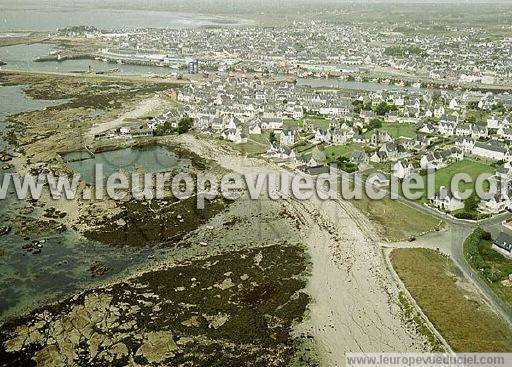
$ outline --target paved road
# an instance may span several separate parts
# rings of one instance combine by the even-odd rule
[[[490,304],[492,308],[506,320],[512,328],[512,312],[509,308],[493,291],[488,285],[468,263],[464,256],[463,245],[468,236],[479,226],[490,232],[495,236],[502,231],[502,221],[511,218],[512,214],[507,212],[479,222],[477,223],[453,218],[427,207],[409,201],[405,199],[400,199],[404,203],[428,214],[434,215],[445,222],[447,227],[444,231],[425,236],[419,243],[424,247],[434,248],[438,247],[440,250],[449,255],[456,265],[463,273],[477,288]]]
[[[507,321],[512,329],[512,312],[508,306],[497,296],[483,279],[479,275],[467,262],[464,256],[463,247],[465,241],[470,234],[479,226],[490,232],[493,236],[497,236],[503,229],[502,224],[504,220],[512,218],[512,214],[507,212],[476,222],[458,219],[454,218],[432,208],[419,203],[408,200],[400,196],[398,200],[403,203],[417,210],[436,217],[445,222],[447,227],[444,231],[431,234],[422,238],[417,247],[438,248],[451,257],[455,264],[463,273],[476,287],[489,303],[492,308]],[[357,185],[363,185],[363,180],[351,179]]]

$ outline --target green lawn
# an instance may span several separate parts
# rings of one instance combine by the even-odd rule
[[[364,150],[363,145],[359,144],[351,143],[349,144],[343,145],[329,146],[325,148],[326,156],[329,161],[335,161],[339,157],[350,157],[350,156],[354,151],[359,150]]]
[[[489,117],[491,113],[487,111],[481,110],[468,110],[466,113],[466,120],[478,122],[479,121],[486,121],[488,117]]]
[[[291,127],[302,127],[303,125],[303,120],[285,119],[284,118],[283,124],[284,122],[284,126],[288,128]]]
[[[230,143],[231,146],[235,149],[239,151],[244,154],[253,155],[262,154],[266,152],[266,147],[256,143],[250,141],[246,143],[238,144]]]
[[[454,175],[458,173],[467,173],[471,177],[474,182],[479,175],[483,173],[487,173],[494,174],[496,171],[496,169],[488,165],[476,161],[465,159],[464,160],[456,162],[450,165],[439,170],[435,174],[435,182],[436,192],[441,186],[445,186],[449,190],[451,181]],[[474,188],[474,184],[459,183],[459,190],[463,190],[469,188]]]
[[[264,132],[261,134],[253,134],[249,135],[249,140],[253,140],[260,143],[267,145],[269,144],[269,139],[270,133],[268,132]]]
[[[312,122],[315,127],[316,128],[324,130],[329,130],[330,120],[328,119],[317,117],[307,117],[303,120],[308,120]]]
[[[445,339],[455,352],[512,352],[512,332],[506,323],[493,312],[476,291],[468,290],[467,285],[468,281],[448,257],[433,250],[425,249],[394,249],[391,256],[393,266],[406,287],[428,318]]]
[[[307,116],[302,119],[298,120],[290,119],[284,119],[284,126],[287,127],[302,127],[305,121],[307,120],[312,122],[315,128],[323,129],[324,130],[329,130],[330,120],[322,117],[312,116]]]
[[[392,137],[397,138],[401,137],[414,138],[416,135],[416,131],[415,126],[411,124],[389,123],[384,123],[381,129],[379,130],[383,130],[388,132]]]
[[[426,232],[432,231],[441,224],[437,218],[419,211],[403,203],[396,200],[392,200],[387,196],[381,200],[370,200],[365,194],[361,200],[352,200],[351,202],[364,214],[371,220],[377,223],[381,229],[381,234],[387,241],[396,241],[403,240],[412,235],[416,236]]]
[[[474,189],[476,178],[481,174],[485,173],[494,174],[496,169],[489,165],[468,159],[464,159],[461,161],[455,162],[435,172],[435,192],[439,191],[440,187],[445,186],[450,192],[451,181],[455,174],[462,173],[467,173],[473,181],[472,183],[459,182],[459,186],[458,190],[461,192],[467,189]],[[426,176],[423,176],[425,188],[424,190],[425,194],[419,201],[423,202],[427,202],[427,188],[428,182]],[[483,186],[487,191],[489,185],[486,181]],[[399,194],[403,196],[402,191],[400,186]],[[418,192],[423,190],[411,190],[411,192]]]

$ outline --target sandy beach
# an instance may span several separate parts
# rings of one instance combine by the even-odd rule
[[[386,266],[378,245],[379,239],[372,224],[348,202],[330,201],[322,201],[316,198],[306,201],[288,200],[284,204],[289,212],[298,217],[303,224],[300,230],[300,237],[307,248],[313,265],[307,291],[313,300],[311,305],[309,318],[297,328],[297,332],[307,332],[314,336],[322,366],[344,366],[346,352],[417,352],[425,350],[423,338],[405,327],[400,315],[400,309],[396,302],[398,288]],[[207,154],[217,161],[221,166],[239,173],[273,172],[281,168],[261,160],[246,158],[218,147],[215,143],[186,135],[179,137],[180,143],[200,154]]]

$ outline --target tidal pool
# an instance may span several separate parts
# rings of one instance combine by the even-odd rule
[[[181,159],[167,148],[159,145],[153,145],[146,147],[135,147],[97,153],[93,156],[89,153],[83,151],[66,153],[62,155],[63,159],[77,172],[86,183],[94,184],[96,175],[96,165],[103,165],[103,179],[116,172],[132,172],[141,170],[147,173],[154,173],[171,170],[176,168],[186,170],[190,165],[190,159]]]
[[[81,289],[92,283],[120,273],[130,267],[145,263],[149,254],[154,254],[155,250],[148,248],[134,250],[129,248],[117,248],[114,252],[111,247],[85,239],[72,229],[69,228],[60,233],[43,230],[41,234],[27,237],[19,235],[14,228],[9,234],[0,237],[0,323],[9,317],[25,309],[30,309],[42,305],[46,299],[55,297]],[[24,85],[0,86],[0,151],[10,151],[10,147],[5,140],[6,117],[11,114],[39,110],[67,102],[67,100],[36,100],[27,97],[23,91]],[[13,225],[14,219],[22,212],[26,205],[25,201],[16,200],[12,188],[5,199],[0,201],[0,227]],[[40,254],[27,253],[22,247],[33,241],[45,241]],[[107,274],[91,278],[90,267],[99,262],[109,269]],[[123,163],[118,153],[106,154],[114,163],[116,159]],[[171,162],[163,153],[153,159],[167,163]],[[38,216],[34,214],[23,214],[21,218],[32,219]],[[4,175],[3,164],[0,164],[0,181]],[[143,161],[151,162],[145,152]],[[127,157],[136,156],[128,153]],[[153,151],[159,152],[160,148]]]

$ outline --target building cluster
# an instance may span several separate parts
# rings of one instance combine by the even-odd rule
[[[323,90],[288,82],[264,82],[258,79],[219,77],[192,84],[177,90],[176,97],[185,114],[193,118],[196,129],[208,135],[223,138],[235,144],[250,144],[261,147],[263,155],[280,163],[317,172],[327,169],[329,163],[349,164],[360,171],[380,170],[403,180],[413,173],[423,173],[429,170],[439,170],[465,158],[492,164],[497,168],[496,175],[512,176],[512,150],[510,145],[512,136],[512,98],[507,94],[498,94],[470,91],[442,91],[415,88],[389,91],[385,90],[367,90],[351,91],[335,89]],[[463,202],[441,190],[431,204],[445,211],[455,211],[464,206]],[[497,212],[511,206],[510,200],[497,197],[481,203],[481,210]],[[335,150],[345,146],[347,153],[341,156]]]
[[[142,29],[113,31],[109,32],[86,28],[68,29],[61,31],[63,36],[84,37],[92,38],[109,45],[109,49],[101,49],[97,57],[122,58],[128,55],[136,60],[149,60],[156,65],[171,66],[181,65],[185,69],[191,65],[186,61],[191,58],[200,60],[202,69],[212,71],[229,71],[266,73],[290,75],[320,75],[354,73],[371,70],[386,71],[399,71],[431,79],[465,83],[502,84],[512,77],[512,62],[509,56],[512,51],[512,39],[505,37],[492,37],[484,28],[452,26],[440,33],[417,32],[411,33],[398,31],[395,24],[373,26],[338,24],[322,21],[297,21],[280,26],[268,27],[251,26],[179,29]]]

